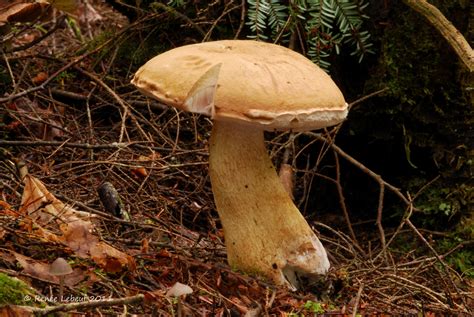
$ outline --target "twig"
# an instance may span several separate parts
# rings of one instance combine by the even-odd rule
[[[68,69],[72,67],[86,58],[91,55],[99,51],[104,47],[110,43],[114,39],[109,39],[102,44],[93,50],[73,59],[65,65],[55,72],[47,79],[41,84],[18,93],[9,95],[8,97],[0,98],[0,103],[9,102],[13,100],[27,95],[37,91],[45,89],[55,78]]]
[[[15,88],[16,85],[16,81],[10,64],[9,59],[6,55],[4,51],[2,51],[2,55],[5,61],[6,66],[11,79],[12,83]]]
[[[383,210],[383,206],[385,187],[385,185],[382,181],[378,184],[380,185],[379,198],[377,210],[377,217],[376,222],[378,229],[383,252],[386,261],[388,261],[388,258],[386,252],[386,245],[385,234],[382,223]]]
[[[212,33],[214,29],[218,24],[224,16],[228,14],[234,10],[241,7],[242,4],[236,5],[230,8],[227,7],[234,3],[232,2],[234,1],[229,1],[225,6],[223,11],[219,17],[214,21],[208,31],[205,35],[202,41],[203,42],[209,41],[211,38]]]
[[[132,146],[141,147],[139,146],[143,144],[150,143],[149,141],[131,142],[122,142],[120,143],[116,142],[104,144],[75,143],[71,142],[57,141],[49,141],[37,140],[33,141],[11,140],[0,140],[0,146],[45,146],[60,147],[58,146],[74,148],[91,149],[121,149]],[[153,148],[159,150],[166,150],[166,148],[160,148]]]
[[[42,41],[54,33],[63,24],[66,17],[64,14],[59,17],[52,28],[50,29],[45,33],[39,37],[21,46],[10,48],[12,49],[6,49],[5,53],[10,53],[15,52],[22,51],[34,46]]]
[[[340,148],[332,142],[328,144],[334,150],[341,156],[343,157],[351,163],[370,176],[380,184],[382,184],[389,189],[394,193],[407,205],[411,203],[405,195],[403,195],[399,189],[383,180],[381,176],[372,171],[364,165],[345,152]],[[305,135],[311,136],[323,142],[328,143],[328,140],[324,138],[319,134],[312,132],[304,132]]]
[[[334,152],[334,154],[336,165],[336,178],[335,182],[339,197],[340,205],[343,212],[344,217],[352,239],[356,245],[358,242],[352,226],[349,214],[345,203],[345,199],[342,186],[341,187],[340,178],[340,169],[339,158],[336,152]]]
[[[130,117],[137,127],[142,133],[146,138],[148,138],[147,134],[143,131],[140,125],[137,121],[133,114],[131,114],[129,105],[112,89],[104,82],[94,74],[85,70],[78,66],[74,66],[74,68],[83,74],[90,78],[100,86],[106,90],[118,103],[121,107],[123,112],[122,115],[122,122],[121,129],[119,137],[119,142],[122,142],[123,140],[126,125],[125,122],[128,117]]]
[[[246,11],[245,3],[246,5],[246,0],[242,0],[241,3],[241,12],[239,28],[237,30],[234,36],[234,39],[238,39],[239,36],[245,24],[246,14],[245,15]]]
[[[206,32],[198,25],[187,16],[179,12],[172,7],[162,3],[158,2],[154,2],[155,6],[162,9],[167,12],[174,14],[181,19],[185,21],[195,28],[204,38],[206,36]]]
[[[349,110],[353,109],[353,107],[365,101],[366,100],[381,94],[388,91],[389,90],[388,86],[377,91],[371,93],[367,95],[361,97],[349,103]]]
[[[356,317],[362,292],[364,288],[364,283],[361,283],[358,290],[355,300],[354,307],[353,305],[352,317]]]
[[[423,285],[406,278],[398,275],[390,274],[386,274],[387,278],[398,284],[403,286],[404,287],[411,286],[423,291],[425,295],[427,295],[445,307],[448,307],[442,301],[446,301],[446,297],[444,295],[437,293],[431,289]]]
[[[405,221],[408,225],[415,233],[425,244],[431,251],[436,257],[438,261],[442,266],[444,270],[444,272],[447,272],[447,266],[446,264],[437,252],[412,223],[409,218],[406,218]],[[459,290],[455,283],[453,282],[451,278],[448,278],[449,281],[459,295]],[[447,284],[447,283],[443,274],[439,274],[444,283]],[[470,307],[466,304],[463,296],[459,296],[462,300],[466,307]],[[451,295],[447,289],[447,297],[448,295],[450,300],[452,303]]]

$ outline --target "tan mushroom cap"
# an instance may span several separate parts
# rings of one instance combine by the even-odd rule
[[[59,257],[51,264],[49,272],[52,275],[61,276],[69,274],[73,272],[72,268],[71,267],[67,261],[63,258]]]
[[[138,70],[132,82],[142,92],[178,109],[209,115],[215,120],[232,120],[245,122],[262,127],[267,130],[308,130],[321,128],[339,123],[347,116],[347,105],[341,92],[329,76],[312,62],[300,54],[279,45],[247,40],[224,40],[183,46],[163,53],[150,60]]]

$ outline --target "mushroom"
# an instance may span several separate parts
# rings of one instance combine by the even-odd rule
[[[51,264],[49,272],[50,274],[58,277],[60,282],[60,291],[59,296],[61,302],[63,298],[63,296],[64,280],[65,276],[73,272],[72,268],[64,258],[59,257]]]
[[[137,71],[132,82],[140,91],[178,109],[210,116],[214,122],[210,142],[210,176],[215,203],[224,231],[228,261],[231,266],[246,272],[263,274],[278,284],[286,284],[292,288],[297,288],[297,275],[311,276],[326,273],[330,266],[325,249],[295,205],[282,184],[269,157],[264,144],[264,131],[286,130],[301,131],[317,129],[337,124],[347,117],[347,105],[341,92],[328,75],[304,56],[282,46],[249,40],[224,40],[183,46],[163,53],[150,60]]]
[[[176,282],[167,292],[165,296],[168,297],[172,297],[177,298],[177,316],[179,317],[183,316],[183,305],[181,299],[184,296],[192,293],[193,289],[189,286],[185,284],[179,283],[181,282]]]

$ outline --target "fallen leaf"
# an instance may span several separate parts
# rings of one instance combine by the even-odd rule
[[[1,3],[2,5],[0,8],[0,23],[4,24],[4,23],[8,22],[13,23],[18,22],[22,23],[27,22],[32,22],[44,14],[49,5],[46,3],[32,2],[20,1],[16,1],[12,3]]]
[[[48,241],[59,242],[68,247],[78,256],[82,258],[90,258],[100,266],[107,272],[113,273],[123,271],[124,269],[135,270],[136,266],[134,259],[129,255],[100,240],[94,233],[95,226],[91,221],[91,214],[76,210],[71,207],[64,204],[48,191],[42,182],[30,175],[26,175],[24,179],[25,186],[21,202],[20,212],[26,216],[22,224],[23,227]]]
[[[21,123],[37,138],[44,140],[50,141],[56,138],[61,138],[64,134],[62,123],[55,119],[58,115],[49,109],[42,109],[36,102],[24,97],[15,99],[15,102],[8,107],[13,107],[16,111],[16,116]]]
[[[44,82],[48,79],[48,74],[45,72],[39,72],[36,76],[32,78],[33,85],[34,84],[40,84]]]
[[[145,238],[143,240],[142,238],[141,245],[141,252],[142,254],[146,254],[149,253],[149,240]]]
[[[52,283],[59,284],[59,277],[49,273],[51,263],[39,261],[25,256],[16,252],[10,251],[23,269],[23,273],[25,273],[40,280]],[[73,286],[79,283],[84,280],[86,276],[84,270],[78,268],[74,268],[72,273],[64,276],[64,281],[65,285],[69,286]]]
[[[133,168],[132,167],[131,172],[134,177],[139,179],[141,178],[145,178],[148,174],[147,169],[146,171],[145,167],[139,166],[135,168]]]

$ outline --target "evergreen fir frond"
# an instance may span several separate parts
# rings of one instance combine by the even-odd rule
[[[339,54],[341,50],[348,46],[351,50],[349,54],[358,58],[360,63],[365,55],[373,53],[371,39],[369,32],[363,29],[363,21],[368,18],[363,12],[370,2],[363,0],[295,0],[291,1],[275,0],[248,0],[247,23],[252,34],[247,37],[259,40],[267,40],[271,39],[278,42],[286,42],[292,33],[298,32],[300,39],[306,41],[307,57],[327,71],[330,66],[330,58],[334,53]],[[300,34],[303,29],[305,34]]]
[[[345,0],[333,0],[336,6],[336,21],[344,43],[349,44],[354,48],[351,54],[359,57],[359,62],[361,62],[365,54],[373,52],[369,49],[372,45],[370,42],[370,34],[366,31],[362,31],[361,29],[365,15],[361,14],[362,10],[369,4],[362,0],[357,1]]]
[[[288,16],[287,12],[288,8],[287,6],[283,5],[277,0],[270,0],[268,3],[268,25],[271,29],[273,34],[280,32],[284,28]]]
[[[247,13],[248,22],[246,23],[250,28],[253,34],[249,38],[260,40],[266,40],[268,37],[264,34],[267,27],[267,21],[269,14],[270,9],[268,0],[248,0],[249,7]]]

